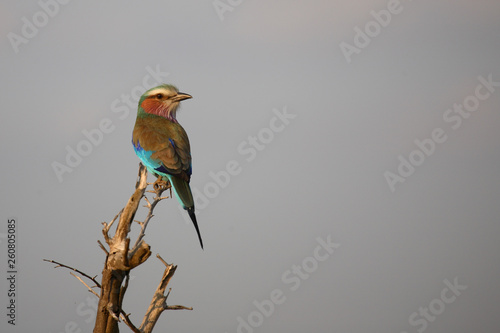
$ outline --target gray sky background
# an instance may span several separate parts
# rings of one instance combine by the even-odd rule
[[[156,328],[159,332],[393,332],[491,332],[499,330],[500,195],[500,83],[487,87],[477,78],[500,82],[500,5],[499,1],[401,1],[397,7],[394,1],[232,1],[231,9],[219,16],[212,1],[75,1],[50,7],[48,17],[38,2],[1,1],[0,6],[0,86],[2,105],[1,138],[0,267],[6,276],[6,219],[14,216],[18,221],[18,270],[17,326],[13,327],[6,322],[7,279],[0,279],[1,332],[91,332],[94,323],[93,296],[68,271],[43,262],[43,258],[54,259],[94,275],[101,273],[105,255],[95,242],[102,239],[101,222],[111,220],[132,194],[139,164],[130,142],[138,98],[130,97],[132,107],[123,99],[157,85],[149,71],[161,71],[159,79],[195,96],[184,103],[177,117],[190,136],[193,159],[192,188],[197,194],[198,218],[206,249],[201,251],[192,224],[186,222],[176,200],[161,202],[145,236],[154,253],[179,266],[171,284],[169,303],[193,306],[195,311],[164,312]],[[163,264],[153,257],[133,272],[124,307],[138,326],[162,275]],[[74,168],[57,178],[52,163],[66,164],[67,149],[87,149],[85,132],[94,132],[104,121],[110,128]],[[419,164],[391,189],[384,174],[398,174],[401,157]],[[220,174],[230,161],[240,167],[227,184],[215,185],[212,174]],[[340,46],[362,44],[357,28],[372,35],[348,60]],[[255,305],[278,295],[279,303],[266,315]],[[372,13],[388,9],[398,11],[381,26]],[[331,254],[318,247],[318,238],[340,244]],[[285,112],[296,117],[283,124],[274,117]],[[454,104],[469,103],[463,114],[453,113]],[[414,141],[427,142],[428,156],[421,152]],[[27,39],[13,48],[12,34]],[[259,151],[251,146],[251,137],[259,137]],[[36,22],[39,26],[36,33],[23,26]],[[440,142],[428,143],[436,128]]]

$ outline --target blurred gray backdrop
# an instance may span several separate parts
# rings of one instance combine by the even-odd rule
[[[126,202],[134,188],[139,163],[130,143],[139,95],[161,82],[172,83],[195,98],[183,102],[177,117],[190,136],[193,159],[193,188],[205,251],[200,250],[195,231],[174,199],[160,203],[145,236],[154,253],[179,266],[171,284],[169,303],[195,307],[193,311],[165,312],[154,331],[231,333],[274,332],[496,332],[499,326],[500,198],[500,26],[498,1],[413,1],[409,0],[357,1],[216,0],[212,1],[74,1],[60,0],[20,1],[4,0],[0,3],[1,184],[0,189],[1,332],[91,332],[94,322],[96,298],[66,270],[41,261],[45,258],[57,260],[93,275],[100,274],[105,255],[98,246],[103,221],[110,221]],[[154,256],[133,272],[124,307],[138,326],[163,273],[163,266]],[[8,324],[7,219],[17,220],[16,326]]]

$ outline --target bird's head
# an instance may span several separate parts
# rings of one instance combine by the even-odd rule
[[[179,102],[183,100],[192,98],[192,96],[188,94],[180,92],[178,90],[175,86],[168,84],[162,84],[145,92],[141,97],[139,104],[139,112],[143,112],[160,116],[168,119],[174,122],[177,122],[176,117],[176,112],[179,106]]]

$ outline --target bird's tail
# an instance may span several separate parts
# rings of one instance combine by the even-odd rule
[[[189,215],[193,223],[197,233],[202,250],[203,248],[203,243],[199,229],[196,218],[194,207],[192,207],[187,209]]]
[[[179,202],[183,208],[187,210],[189,208],[194,206],[194,202],[191,190],[189,184],[184,180],[178,177],[169,175],[167,176],[170,181],[175,194]]]
[[[170,181],[175,194],[182,207],[186,209],[193,223],[199,238],[200,244],[203,250],[203,242],[200,233],[196,218],[193,198],[189,183],[178,177],[172,176],[168,177]]]

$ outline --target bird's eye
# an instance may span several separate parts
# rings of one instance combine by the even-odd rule
[[[158,94],[155,96],[159,99],[162,99],[163,98],[163,94]]]

